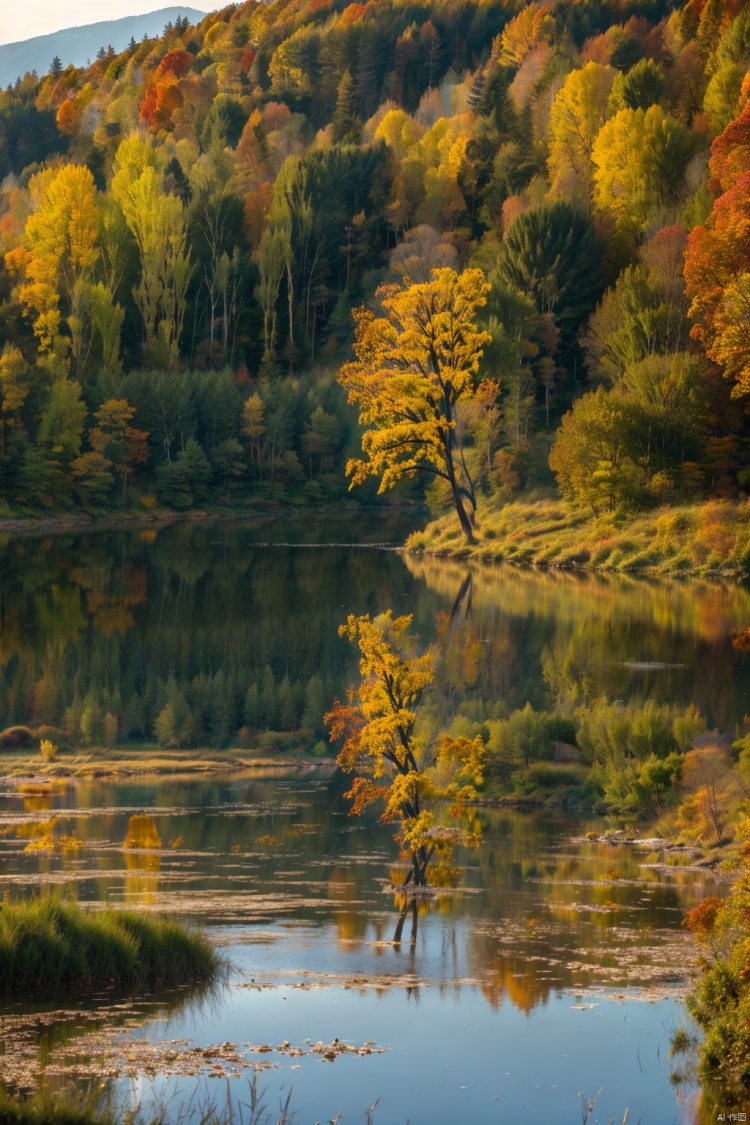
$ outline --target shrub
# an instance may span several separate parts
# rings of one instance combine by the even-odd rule
[[[57,754],[58,748],[55,743],[48,739],[42,739],[40,742],[40,753],[45,763],[51,763],[55,758]]]
[[[729,897],[722,902],[714,898],[707,899],[687,915],[685,923],[697,937],[703,952],[704,974],[688,996],[687,1005],[691,1014],[704,1032],[705,1038],[699,1053],[699,1074],[706,1081],[719,1079],[725,1093],[746,1097],[750,1089],[750,911],[750,817],[744,817],[736,831],[742,842],[742,871]]]

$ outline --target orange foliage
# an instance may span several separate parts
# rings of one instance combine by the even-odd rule
[[[710,169],[711,177],[709,184],[710,190],[716,195],[731,188],[742,175],[750,170],[750,103],[748,103],[738,117],[728,125],[714,141],[711,147]]]
[[[690,316],[695,321],[691,334],[701,341],[709,358],[723,367],[727,376],[736,380],[738,393],[748,393],[750,389],[750,329],[746,314],[750,273],[750,169],[717,200],[705,224],[696,227],[689,236],[685,265],[685,275],[691,303]]]
[[[743,651],[750,651],[750,626],[746,626],[744,629],[732,631],[732,646],[737,649]]]
[[[360,20],[366,12],[369,6],[368,4],[352,3],[342,12],[339,21],[339,26],[351,26]]]
[[[185,49],[176,49],[169,52],[161,61],[157,69],[156,73],[161,76],[172,75],[176,78],[180,78],[185,76],[191,68],[193,60],[193,55]]]
[[[69,97],[61,103],[56,116],[56,124],[60,132],[66,135],[72,135],[77,129],[80,120],[76,105],[75,96]]]
[[[709,896],[701,901],[697,906],[687,912],[681,924],[700,939],[704,939],[713,931],[719,912],[723,905],[722,900],[715,896]]]
[[[177,85],[173,82],[162,84],[152,81],[147,85],[143,101],[140,110],[139,119],[153,131],[163,130],[171,130],[173,123],[173,115],[183,104],[184,99]]]

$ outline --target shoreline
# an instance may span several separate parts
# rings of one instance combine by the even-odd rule
[[[288,518],[296,516],[304,518],[356,513],[385,515],[397,512],[423,512],[422,506],[407,503],[370,505],[352,502],[347,504],[311,506],[307,505],[281,504],[266,507],[194,509],[183,512],[163,509],[155,511],[129,511],[95,514],[82,511],[38,516],[0,516],[0,535],[67,532],[72,531],[92,531],[122,526],[143,527],[181,523],[199,523],[213,521],[231,521],[270,520],[280,517]]]
[[[476,528],[477,542],[467,543],[452,512],[431,521],[423,531],[412,532],[402,550],[407,554],[482,563],[503,563],[537,570],[679,577],[718,577],[740,579],[750,575],[750,501],[709,501],[634,513],[626,518],[616,513],[588,514],[560,500],[516,501],[482,513]]]
[[[204,749],[181,751],[144,751],[142,757],[137,753],[120,753],[109,751],[97,754],[65,754],[50,763],[41,762],[36,751],[2,753],[3,781],[16,788],[38,786],[54,790],[55,783],[71,781],[114,781],[136,777],[191,776],[252,772],[259,770],[310,772],[323,772],[336,766],[334,758],[310,758],[300,754],[284,757],[267,754],[254,755],[250,750],[233,749],[218,751]]]

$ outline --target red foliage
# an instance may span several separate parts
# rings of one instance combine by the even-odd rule
[[[176,78],[180,78],[185,76],[191,68],[193,61],[193,56],[189,51],[179,48],[167,53],[161,61],[156,72],[161,77],[171,74]]]
[[[682,924],[699,938],[706,938],[713,930],[720,911],[723,905],[723,901],[714,895],[704,899],[686,914]]]
[[[255,60],[256,54],[255,48],[249,44],[245,48],[241,57],[240,65],[243,70],[249,70]]]
[[[154,131],[171,129],[173,124],[173,116],[176,110],[182,106],[184,99],[176,83],[160,84],[149,82],[146,88],[143,101],[140,108],[139,119]]]
[[[711,176],[709,187],[713,194],[718,195],[732,187],[739,177],[750,170],[750,101],[735,120],[731,122],[713,142],[711,147],[710,170]]]
[[[737,323],[733,325],[737,312],[727,299],[726,290],[750,270],[750,170],[741,175],[733,186],[717,199],[705,225],[695,227],[689,236],[685,264],[685,274],[688,295],[692,300],[690,315],[695,321],[691,334],[701,341],[709,358],[724,367],[726,372],[743,383],[747,382],[750,359],[750,342],[747,338],[742,310]]]

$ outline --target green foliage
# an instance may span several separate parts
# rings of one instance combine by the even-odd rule
[[[640,60],[625,73],[621,72],[614,80],[610,101],[615,112],[623,108],[644,110],[660,102],[664,91],[665,81],[663,72],[653,60],[644,58]]]
[[[515,711],[505,720],[489,720],[486,725],[489,732],[487,747],[487,776],[505,777],[520,764],[526,769],[535,761],[551,759],[560,724],[558,717],[551,713],[535,711],[529,702],[523,709]]]
[[[741,848],[739,875],[728,898],[724,900],[708,899],[688,913],[684,922],[693,932],[702,948],[703,973],[687,998],[688,1010],[705,1034],[699,1050],[699,1075],[707,1083],[719,1082],[723,1095],[743,1099],[750,1088],[750,989],[747,970],[750,941],[748,905],[750,901],[750,822],[746,816],[739,823],[738,832]]]
[[[210,463],[202,447],[195,438],[190,437],[175,459],[160,466],[157,473],[157,493],[163,502],[179,510],[186,510],[207,497],[213,474]]]
[[[551,314],[565,341],[569,341],[585,317],[592,309],[601,291],[600,269],[601,247],[592,223],[583,211],[565,201],[525,211],[511,226],[504,240],[498,268],[500,279],[532,300],[540,314]]]

